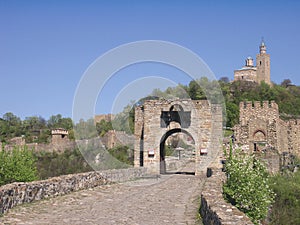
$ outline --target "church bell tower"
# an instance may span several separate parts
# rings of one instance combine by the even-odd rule
[[[259,54],[256,55],[257,79],[256,83],[260,83],[263,81],[268,84],[271,85],[270,74],[270,55],[266,53],[266,46],[264,42],[264,40],[262,40],[262,41],[259,48]]]

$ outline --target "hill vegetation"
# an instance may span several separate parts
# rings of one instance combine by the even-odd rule
[[[229,82],[228,78],[224,77],[217,81],[208,81],[207,78],[202,78],[197,81],[192,81],[187,85],[182,85],[180,84],[176,87],[170,87],[163,91],[157,89],[153,91],[152,95],[164,98],[181,98],[184,96],[188,96],[193,100],[209,99],[211,100],[224,101],[226,108],[226,118],[227,116],[226,127],[232,127],[238,123],[239,115],[239,103],[243,101],[270,101],[274,100],[279,106],[279,111],[283,118],[297,118],[300,114],[300,86],[292,85],[289,79],[284,80],[281,84],[274,84],[271,86],[263,82],[259,84],[247,81],[241,81]],[[220,89],[223,97],[218,96],[219,93],[217,89]],[[183,90],[185,91],[186,95],[183,94]]]
[[[278,174],[271,178],[271,187],[274,191],[276,195],[275,200],[271,208],[269,219],[269,224],[280,225],[285,225],[287,224],[292,225],[296,225],[300,224],[300,170],[296,171],[298,172],[292,173],[286,173]]]
[[[239,122],[239,103],[242,101],[269,101],[273,100],[278,104],[280,114],[283,119],[292,118],[296,118],[300,116],[300,86],[292,85],[290,79],[285,79],[279,84],[274,84],[271,86],[263,82],[260,84],[245,81],[229,82],[228,78],[224,77],[217,81],[209,81],[205,76],[199,80],[195,81],[191,81],[188,85],[179,84],[175,87],[170,87],[163,91],[159,89],[154,89],[152,93],[147,97],[140,99],[137,103],[127,105],[122,112],[116,115],[112,122],[102,121],[96,124],[96,129],[92,129],[88,130],[87,127],[94,127],[94,121],[91,119],[86,121],[82,120],[74,125],[71,118],[63,118],[60,114],[52,116],[47,120],[39,116],[26,117],[23,121],[11,112],[4,114],[0,121],[0,142],[8,143],[11,138],[23,136],[27,143],[48,143],[50,139],[50,132],[52,128],[63,128],[69,131],[69,138],[74,140],[74,133],[73,126],[75,126],[80,139],[91,138],[99,135],[104,136],[109,129],[122,130],[129,134],[133,134],[134,124],[134,106],[143,104],[144,101],[151,99],[157,99],[162,98],[167,99],[182,98],[189,98],[196,100],[208,99],[213,102],[218,103],[225,103],[226,109],[226,127],[232,127]]]
[[[11,112],[6,112],[0,120],[0,142],[5,143],[9,143],[9,140],[15,137],[21,137],[21,136],[25,138],[26,143],[48,143],[50,139],[51,133],[51,129],[58,128],[63,128],[69,131],[69,136],[72,140],[74,138],[73,131],[73,124],[71,118],[63,118],[61,114],[53,115],[47,120],[40,116],[33,116],[27,117],[23,120],[22,120]]]

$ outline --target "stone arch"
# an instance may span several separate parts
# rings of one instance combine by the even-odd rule
[[[187,131],[187,130],[179,128],[176,128],[169,130],[164,134],[163,135],[160,140],[160,173],[164,173],[166,172],[165,159],[165,143],[168,138],[169,137],[173,134],[178,133],[183,133],[187,135],[192,138],[192,139],[195,144],[195,139],[192,134]]]
[[[177,103],[175,104],[174,104],[170,107],[169,111],[184,111],[183,107],[179,104]]]
[[[209,165],[212,159],[217,156],[218,151],[220,148],[220,141],[222,138],[222,108],[216,105],[212,105],[206,100],[189,100],[191,99],[171,100],[161,99],[159,100],[148,100],[135,108],[135,128],[134,167],[140,167],[142,166],[147,168],[148,173],[153,174],[160,174],[160,169],[161,161],[164,160],[164,153],[161,157],[161,143],[166,141],[167,137],[175,133],[184,133],[188,135],[194,143],[195,150],[194,155],[190,154],[195,158],[195,174],[197,175],[206,170],[206,166]],[[205,155],[200,155],[204,150],[209,153]]]
[[[266,141],[266,132],[261,129],[257,129],[253,134],[253,140],[256,141]]]
[[[254,144],[253,149],[255,151],[260,151],[263,145],[263,147],[265,146],[267,142],[267,138],[266,133],[265,131],[261,129],[257,129],[253,134],[253,146]]]

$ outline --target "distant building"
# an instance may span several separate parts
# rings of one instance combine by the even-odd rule
[[[108,122],[112,121],[114,119],[114,115],[112,114],[99,114],[101,115],[96,115],[94,116],[94,120],[95,124],[101,121],[102,120],[104,120]]]
[[[234,71],[234,81],[242,80],[256,82],[256,83],[260,83],[263,81],[268,84],[271,85],[270,72],[270,55],[266,53],[266,46],[263,40],[262,41],[259,47],[259,52],[256,56],[256,66],[254,66],[254,63],[252,58],[251,57],[247,57],[245,61],[245,66],[240,69]]]
[[[119,145],[126,145],[132,148],[133,148],[134,142],[134,135],[130,135],[125,133],[125,131],[123,131],[109,130],[102,138],[101,136],[101,141],[104,146],[109,149],[115,147]]]
[[[58,128],[56,129],[52,129],[51,132],[52,137],[51,142],[53,144],[59,144],[63,142],[61,141],[69,141],[68,134],[69,136],[68,130],[62,128]]]

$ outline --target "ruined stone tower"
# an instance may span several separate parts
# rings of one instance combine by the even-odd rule
[[[51,143],[54,144],[60,144],[69,140],[68,136],[69,134],[67,130],[62,128],[59,128],[51,130],[52,140],[51,138]]]
[[[168,100],[163,99],[159,100],[149,100],[144,102],[144,104],[135,108],[135,138],[134,161],[135,167],[146,167],[149,173],[154,174],[165,173],[166,156],[164,146],[168,137],[176,133],[183,133],[189,136],[195,142],[195,160],[194,169],[196,176],[202,173],[206,168],[217,156],[218,152],[222,149],[220,144],[222,139],[222,106],[215,104],[211,104],[206,100],[196,100],[184,99]]]
[[[256,55],[257,79],[257,83],[261,83],[263,81],[268,84],[271,85],[270,76],[270,55],[266,53],[266,46],[263,40],[262,40],[261,44],[259,48],[260,48],[259,54]]]
[[[282,120],[279,115],[278,105],[273,101],[265,101],[261,102],[255,101],[257,102],[241,102],[239,106],[240,112],[239,124],[234,127],[236,140],[238,144],[242,145],[251,152],[254,151],[260,151],[272,147],[280,153],[287,152],[300,157],[300,141],[299,137],[300,131],[300,120],[298,119]]]

